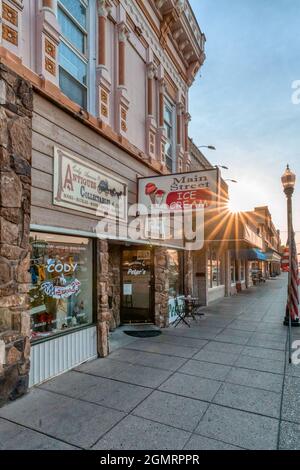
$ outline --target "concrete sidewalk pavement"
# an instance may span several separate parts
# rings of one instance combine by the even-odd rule
[[[286,361],[287,330],[282,324],[285,309],[287,277],[282,276],[234,297],[227,298],[204,309],[205,316],[191,322],[191,329],[184,325],[163,331],[163,335],[149,339],[137,339],[126,337],[125,345],[116,350],[106,359],[99,359],[81,366],[77,369],[35,388],[24,398],[0,409],[0,449],[90,449],[147,450],[270,449],[300,448],[300,366],[289,366]],[[294,331],[295,339],[300,332]]]

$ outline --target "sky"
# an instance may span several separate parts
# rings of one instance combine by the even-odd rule
[[[282,240],[285,244],[287,238],[286,207],[286,199],[283,193],[280,179],[288,162],[298,177],[298,182],[293,199],[294,205],[294,228],[297,233],[298,250],[300,253],[300,104],[293,104],[292,96],[295,91],[291,88],[294,81],[300,81],[300,0],[189,0],[202,30],[206,36],[206,60],[190,92],[190,112],[192,116],[190,134],[197,145],[214,145],[217,151],[202,149],[207,158],[214,164],[222,164],[228,166],[229,170],[222,173],[223,178],[237,179],[238,184],[229,183],[230,189],[231,206],[236,210],[251,210],[260,205],[268,205],[272,214],[275,226],[282,231]]]

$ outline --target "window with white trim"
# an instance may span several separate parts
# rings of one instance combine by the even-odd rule
[[[167,141],[165,148],[165,154],[166,166],[171,173],[174,169],[174,162],[175,144],[174,146],[175,130],[174,107],[168,100],[165,100],[164,111],[164,127],[166,131],[166,135]]]
[[[207,269],[208,277],[207,275],[208,281],[208,288],[218,287],[218,286],[222,285],[222,259],[216,251],[212,249],[213,250],[209,250],[208,255],[208,264]]]
[[[58,20],[61,30],[61,40],[59,48],[59,70],[60,88],[65,95],[85,109],[87,108],[88,80],[88,68],[89,64],[88,55],[88,0],[58,0]]]

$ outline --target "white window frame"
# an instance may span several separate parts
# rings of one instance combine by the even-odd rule
[[[223,282],[222,275],[223,263],[223,258],[221,255],[220,256],[216,250],[212,249],[208,250],[208,256],[207,263],[208,269],[210,269],[211,274],[208,287],[210,289],[216,288],[224,285]],[[217,285],[214,285],[213,276],[213,255],[214,253],[216,257],[217,275]]]
[[[176,108],[174,103],[167,97],[165,97],[164,100],[164,129],[166,124],[165,115],[165,111],[166,107],[171,111],[172,121],[172,136],[171,141],[167,140],[169,141],[167,142],[171,142],[172,153],[172,167],[171,169],[167,167],[173,173],[177,172],[176,171]],[[167,154],[165,158],[167,162]]]
[[[74,77],[72,77],[76,82],[86,90],[86,109],[89,110],[90,106],[91,98],[89,95],[89,91],[92,87],[90,85],[90,61],[91,38],[92,36],[90,28],[91,24],[91,4],[95,3],[88,0],[79,0],[85,6],[86,10],[86,28],[83,27],[78,21],[62,3],[58,0],[57,5],[57,18],[58,16],[58,9],[60,8],[71,20],[85,36],[85,52],[83,55],[68,39],[68,38],[61,34],[60,38],[61,42],[65,44],[86,66],[87,74],[86,80],[86,84],[82,83]],[[61,67],[66,73],[70,75],[70,74],[59,62],[59,67]]]

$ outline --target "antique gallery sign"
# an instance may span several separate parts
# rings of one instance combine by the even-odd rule
[[[81,158],[76,157],[68,153],[61,149],[54,148],[54,190],[53,203],[63,207],[88,213],[102,217],[103,216],[114,218],[127,222],[127,185],[107,172],[102,170],[99,166]]]
[[[185,173],[166,175],[168,176],[157,176],[145,178],[139,178],[139,203],[150,209],[153,205],[157,208],[167,208],[170,212],[183,211],[190,209],[195,209],[208,207],[216,203],[219,194],[218,187],[218,169],[207,170]]]

